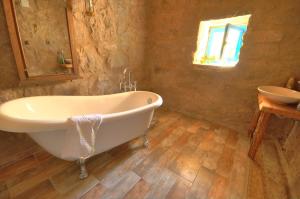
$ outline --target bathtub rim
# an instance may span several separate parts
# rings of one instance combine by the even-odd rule
[[[56,95],[34,96],[28,97],[24,97],[8,101],[0,105],[0,130],[2,131],[20,133],[36,133],[41,132],[42,125],[48,128],[42,131],[47,131],[66,130],[68,127],[68,119],[54,119],[48,120],[42,119],[38,120],[34,119],[30,119],[16,118],[9,115],[5,114],[1,111],[1,106],[13,101],[16,101],[28,98],[51,97],[98,97],[112,95],[120,95],[125,93],[117,93],[113,94],[102,95],[86,96],[76,96]],[[145,105],[140,107],[124,111],[114,113],[104,114],[102,115],[103,123],[107,120],[134,114],[139,112],[146,111],[150,109],[155,109],[162,105],[163,101],[162,97],[154,92],[146,91],[132,91],[126,93],[133,93],[137,92],[144,93],[148,93],[156,96],[158,98],[150,104]],[[5,123],[11,123],[22,125],[22,127],[12,127],[14,128],[8,127]],[[34,130],[32,125],[36,126],[35,128],[40,130]],[[26,130],[20,130],[21,128]],[[1,128],[1,123],[3,124]]]

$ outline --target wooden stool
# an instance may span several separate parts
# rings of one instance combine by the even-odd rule
[[[269,119],[271,115],[272,114],[279,115],[283,117],[289,118],[291,119],[300,120],[300,111],[297,110],[295,106],[284,105],[282,104],[277,104],[271,101],[260,95],[258,95],[258,99],[259,109],[256,111],[248,131],[249,136],[251,139],[251,143],[250,148],[248,154],[251,159],[254,159],[258,148],[261,143],[267,127]]]

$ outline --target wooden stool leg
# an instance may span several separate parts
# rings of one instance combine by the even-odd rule
[[[258,148],[262,141],[267,125],[270,115],[270,113],[262,112],[261,111],[258,121],[257,126],[255,130],[253,138],[252,137],[250,148],[248,154],[251,159],[254,159],[256,153]]]
[[[248,132],[248,136],[251,138],[252,138],[255,130],[257,126],[257,125],[261,112],[258,108],[255,112],[250,125]]]

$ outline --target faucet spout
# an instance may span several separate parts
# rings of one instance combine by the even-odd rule
[[[132,84],[132,72],[126,68],[123,71],[123,75],[120,80],[120,91],[123,92],[132,91],[136,91],[136,84],[137,84],[135,80]],[[128,74],[128,79],[127,77]]]
[[[126,68],[124,68],[123,73],[124,77],[126,74],[128,69]]]

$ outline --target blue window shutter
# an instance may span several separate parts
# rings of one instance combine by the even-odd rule
[[[240,50],[242,46],[243,42],[243,36],[247,29],[247,26],[243,25],[240,26],[229,24],[228,25],[227,33],[229,33],[231,29],[235,29],[234,30],[239,32],[239,35],[237,39],[236,37],[237,41],[237,45],[235,47],[235,53],[234,57],[232,57],[230,61],[232,61],[237,62],[239,58]],[[228,37],[229,35],[227,34],[226,36]]]
[[[225,26],[220,26],[222,27],[211,27],[209,33],[209,37],[206,50],[206,56],[210,57],[210,56],[214,55],[212,54],[213,50],[212,48],[213,46],[213,42],[214,42],[216,38],[216,34],[220,33],[224,33],[222,34],[225,35]],[[219,56],[221,56],[221,50],[220,48],[220,52]]]

